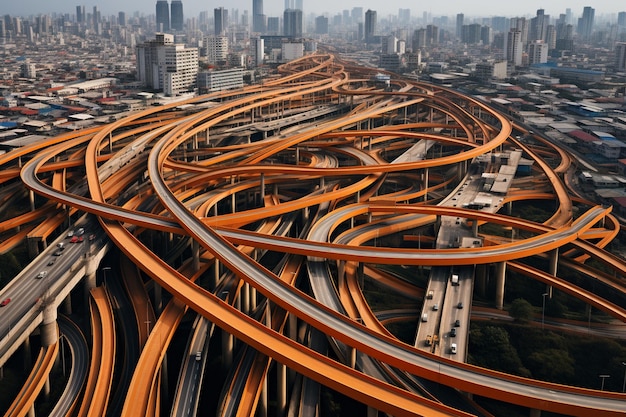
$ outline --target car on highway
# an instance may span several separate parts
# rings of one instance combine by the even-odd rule
[[[55,258],[52,258],[48,261],[47,266],[51,266],[54,265],[55,261]]]
[[[72,238],[74,236],[74,232],[70,230],[67,234],[66,237],[68,238]]]
[[[452,343],[450,347],[450,353],[452,354],[456,354],[457,352],[457,345],[456,343]]]
[[[461,324],[459,319],[456,319],[454,323],[455,328],[456,327],[460,327]]]
[[[423,322],[427,322],[428,320],[428,316],[425,312],[422,316],[421,321]]]
[[[53,256],[57,256],[57,257],[62,255],[62,254],[61,250],[58,250],[54,252],[53,255]]]
[[[83,242],[83,238],[84,237],[75,235],[70,239],[70,243],[74,243]]]
[[[457,305],[458,310],[459,309],[463,309],[463,302],[459,302]]]
[[[200,361],[202,359],[202,355],[201,351],[197,351],[195,356],[195,360],[198,361]]]
[[[454,327],[452,328],[451,328],[450,332],[449,336],[450,334],[450,337],[456,337],[456,328]]]
[[[8,298],[4,299],[1,303],[0,301],[0,307],[4,307],[10,303],[11,299],[12,298]]]
[[[36,279],[40,279],[44,278],[47,274],[47,271],[41,271],[41,273],[40,271],[36,277]]]
[[[439,310],[438,309],[438,304],[436,303],[432,306],[432,310],[435,311]]]
[[[428,290],[427,299],[432,299],[434,295],[434,291],[433,290],[430,290],[429,292]]]

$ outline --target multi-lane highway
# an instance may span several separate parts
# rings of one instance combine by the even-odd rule
[[[94,215],[110,242],[144,274],[157,306],[161,287],[173,297],[155,318],[136,279],[126,278],[133,302],[142,355],[130,365],[110,351],[118,345],[110,294],[100,289],[92,290],[92,359],[86,388],[93,401],[82,400],[81,413],[111,410],[111,388],[118,365],[134,368],[121,409],[122,416],[151,415],[163,407],[159,380],[167,351],[188,308],[202,316],[201,333],[213,325],[223,329],[222,358],[229,365],[242,342],[257,351],[244,354],[224,395],[235,395],[234,387],[240,386],[236,401],[221,400],[223,415],[250,415],[250,409],[268,406],[266,380],[275,368],[277,410],[283,414],[296,397],[309,404],[319,390],[289,390],[287,368],[369,406],[392,415],[469,415],[482,413],[471,401],[438,397],[417,380],[410,382],[402,374],[533,409],[580,416],[612,416],[626,413],[625,395],[538,381],[466,364],[475,266],[497,264],[500,271],[512,269],[566,292],[626,323],[625,306],[599,297],[561,277],[556,267],[544,272],[525,264],[524,259],[558,253],[551,265],[572,264],[590,280],[603,280],[619,298],[624,291],[625,262],[601,249],[617,234],[610,209],[577,200],[579,215],[573,219],[573,200],[559,176],[572,162],[560,149],[561,163],[555,170],[513,137],[523,129],[474,98],[432,85],[393,79],[390,89],[373,82],[376,73],[344,62],[332,55],[313,55],[280,67],[283,77],[264,84],[139,111],[97,129],[69,134],[2,155],[0,163],[8,169],[2,181],[22,184],[47,202],[46,210],[65,216],[82,211]],[[20,213],[6,225],[32,228],[30,237],[50,247],[0,294],[11,300],[0,312],[8,331],[41,297],[22,305],[30,294],[47,294],[46,283],[55,282],[82,258],[89,259],[78,243],[69,243],[57,262],[47,265],[57,242],[68,239],[52,213],[35,230],[32,218]],[[376,264],[402,265],[409,277],[420,268],[431,267],[430,277],[425,287],[408,278],[407,286],[423,296],[414,309],[420,312],[414,345],[401,342],[381,323],[361,291],[366,279],[383,279]],[[502,188],[486,197],[481,190],[481,173],[467,170],[478,159],[505,150],[534,160],[538,187],[531,190]],[[175,414],[194,409],[199,397],[193,389],[211,360],[204,337],[196,336],[186,354]],[[507,203],[551,197],[559,203],[548,221],[542,224],[501,213]],[[529,237],[501,241],[481,229],[486,223],[524,230]],[[619,277],[613,280],[581,262],[591,257]],[[515,186],[515,168],[503,168],[500,179]],[[328,337],[336,351],[320,349],[318,334]],[[417,235],[420,245],[405,245],[404,237]],[[439,342],[427,345],[424,340],[435,335]],[[296,330],[299,321],[311,339]],[[143,330],[141,317],[153,325]]]

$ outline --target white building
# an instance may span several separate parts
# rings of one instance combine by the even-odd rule
[[[251,65],[256,67],[262,65],[264,60],[264,39],[259,37],[257,38],[250,38],[250,47]]]
[[[174,44],[174,35],[158,33],[154,41],[149,41],[137,47],[137,66],[138,78],[143,85],[150,88],[163,91],[166,95],[175,96],[195,88],[198,70],[198,48],[186,48],[183,44]]]
[[[512,30],[507,33],[506,58],[509,63],[515,66],[521,66],[522,64],[523,47],[522,36],[522,32],[514,30]]]
[[[229,45],[228,38],[224,36],[210,36],[205,38],[204,39],[204,45],[206,49],[207,61],[211,64],[215,64],[226,61],[228,56],[229,49]]]
[[[242,67],[223,70],[211,70],[198,73],[198,86],[199,92],[203,94],[206,93],[223,90],[238,88],[242,88],[244,84],[243,79],[243,67]]]
[[[304,55],[304,44],[301,42],[283,42],[281,48],[282,62],[288,62],[300,58]]]
[[[535,64],[546,63],[548,56],[548,47],[549,47],[547,43],[541,40],[536,40],[528,45],[528,51],[529,65]]]

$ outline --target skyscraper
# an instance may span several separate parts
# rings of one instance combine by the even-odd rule
[[[297,9],[288,9],[284,11],[283,22],[283,34],[288,37],[297,38],[302,37],[303,29],[302,23],[303,19],[302,15],[302,11]]]
[[[166,0],[157,0],[156,7],[156,16],[157,32],[166,32],[170,30],[170,15],[168,1]]]
[[[460,39],[462,37],[464,21],[464,14],[459,12],[456,16],[456,37]]]
[[[618,42],[615,46],[615,70],[621,72],[626,71],[626,42]]]
[[[252,15],[253,23],[253,32],[261,33],[265,32],[266,27],[266,23],[265,21],[266,17],[263,13],[263,0],[253,0],[253,17]]]
[[[78,5],[80,6],[76,6],[76,17],[77,23],[85,23],[85,6],[83,5]]]
[[[183,6],[181,0],[172,0],[171,5],[171,29],[178,31],[182,31],[184,23],[183,12]]]
[[[588,7],[584,7],[582,17],[578,19],[578,34],[583,40],[587,40],[591,39],[591,37],[594,21],[595,9]]]
[[[214,8],[214,34],[217,36],[221,36],[225,33],[228,23],[228,19],[227,10],[222,7]]]
[[[368,9],[365,14],[364,37],[366,43],[372,43],[374,40],[374,35],[376,31],[377,17],[377,12],[370,9]]]

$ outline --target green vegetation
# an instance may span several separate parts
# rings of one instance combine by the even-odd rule
[[[515,319],[515,321],[523,323],[531,321],[534,315],[534,310],[532,305],[527,301],[523,299],[519,298],[513,301],[509,309],[509,313],[511,317]]]
[[[496,327],[489,323],[472,320],[469,341],[469,355],[468,362],[480,366],[513,374],[556,383],[595,389],[600,389],[599,374],[609,374],[616,377],[605,381],[605,390],[620,391],[624,368],[620,363],[626,359],[626,342],[606,338],[582,335],[578,333],[569,333],[544,330],[534,325],[508,324]]]

